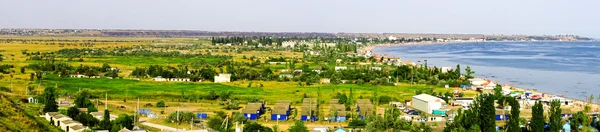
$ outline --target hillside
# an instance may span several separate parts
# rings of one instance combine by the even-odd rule
[[[4,132],[19,131],[25,130],[33,132],[39,131],[40,132],[56,132],[60,130],[47,124],[48,122],[43,120],[42,118],[35,118],[37,112],[33,110],[29,110],[23,107],[36,107],[34,106],[24,106],[16,100],[15,100],[4,93],[0,93],[0,131]]]

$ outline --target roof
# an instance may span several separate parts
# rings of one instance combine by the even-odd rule
[[[347,111],[337,111],[337,116],[346,116],[347,115]],[[334,116],[334,112],[333,112],[329,114],[333,115],[331,116]]]
[[[273,109],[271,113],[274,114],[282,115],[287,114],[287,109]]]
[[[61,122],[64,124],[75,124],[73,123],[78,124],[82,124],[74,120],[66,120]]]
[[[336,111],[345,110],[346,109],[344,105],[340,104],[332,104],[334,105],[330,105],[330,110],[332,111]]]
[[[330,104],[339,104],[339,99],[330,99]]]
[[[130,130],[125,127],[119,131],[117,132],[132,132]]]
[[[91,112],[90,114],[94,116],[103,116],[104,115],[103,112]]]
[[[317,107],[310,108],[312,107],[304,106],[302,106],[301,116],[302,115],[309,115],[309,112],[312,111],[312,115],[315,115],[317,110],[319,110],[315,108]]]
[[[358,105],[359,104],[371,103],[372,102],[368,99],[358,99],[356,100]]]
[[[259,109],[250,108],[246,108],[241,111],[245,114],[256,114],[258,110]]]
[[[444,102],[443,100],[434,96],[433,96],[426,94],[422,94],[414,96],[413,95],[413,99],[417,99],[422,101],[429,102],[440,101]]]
[[[303,101],[303,103],[311,103],[311,102],[316,104],[317,102],[318,104],[317,99],[318,98],[304,98]]]
[[[69,128],[75,131],[77,131],[85,129],[84,126],[80,125],[74,125],[76,126],[72,126]]]

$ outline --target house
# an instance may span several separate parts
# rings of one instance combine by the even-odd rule
[[[321,84],[329,84],[330,83],[330,79],[328,78],[322,78],[320,81]]]
[[[381,71],[383,69],[380,67],[371,67],[371,70],[377,71]]]
[[[166,78],[162,78],[162,76],[158,76],[151,79],[154,81],[159,81],[160,82],[167,81],[167,79]]]
[[[336,63],[341,63],[342,61],[342,59],[336,59]]]
[[[314,127],[313,130],[313,132],[328,132],[329,131],[329,127]]]
[[[231,79],[231,74],[219,74],[219,75],[214,77],[214,82],[217,83],[229,82],[231,81],[230,77]]]
[[[317,114],[316,116],[318,109],[318,100],[315,98],[304,98],[303,100],[301,116],[301,120],[304,121],[316,121],[317,119]]]
[[[292,78],[295,77],[291,74],[281,74],[280,73],[279,78]]]
[[[104,113],[102,112],[90,112],[91,115],[95,118],[99,120],[103,120],[104,116]],[[109,115],[110,120],[109,118],[109,120],[113,121],[114,120],[117,118],[115,115]]]
[[[346,118],[347,113],[345,105],[335,103],[337,104],[331,104],[330,107],[330,120],[336,122],[345,122],[347,118],[347,116]]]
[[[452,70],[452,68],[450,67],[441,67],[441,71],[442,73],[446,73]]]
[[[33,97],[30,97],[26,100],[28,100],[28,103],[38,103],[38,100]]]
[[[492,82],[494,81],[488,80],[487,79],[486,83],[483,84],[483,89],[490,90],[494,89],[496,87],[497,83]]]
[[[472,98],[465,98],[457,97],[457,99],[456,97],[452,103],[453,106],[468,106],[473,103],[474,99]]]
[[[372,115],[374,110],[374,106],[373,105],[369,99],[357,99],[356,102],[357,100],[356,108],[358,112],[359,117],[362,119],[363,119],[367,116],[368,116]]]
[[[81,131],[82,131],[83,125],[81,123],[74,120],[67,120],[63,121],[60,127],[62,129],[66,131],[71,132],[76,131],[72,129],[76,128],[80,130]],[[79,127],[74,127],[77,126]]]
[[[279,100],[275,105],[271,112],[271,120],[287,120],[290,113],[291,104],[290,106],[291,101],[287,100]]]
[[[296,42],[292,41],[286,41],[282,42],[282,47],[287,47],[294,48],[296,44]]]
[[[437,98],[437,97],[426,94],[421,94],[412,97],[412,106],[417,110],[419,110],[430,114],[433,113],[434,110],[440,110],[446,103],[443,99]]]
[[[248,105],[246,105],[246,108],[242,110],[243,115],[248,119],[250,120],[254,120],[258,119],[258,118],[262,112],[264,108],[264,104],[260,103],[248,103]]]
[[[345,66],[337,66],[334,68],[336,71],[341,70],[345,70],[348,68]]]
[[[70,75],[70,77],[75,78],[88,78],[88,76],[87,75],[79,74],[73,74],[75,75]]]

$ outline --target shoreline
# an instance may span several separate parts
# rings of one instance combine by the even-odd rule
[[[399,58],[399,56],[390,56],[386,54],[377,54],[373,49],[389,47],[403,46],[426,45],[452,44],[471,43],[475,43],[498,42],[594,42],[592,41],[467,41],[465,42],[424,42],[412,43],[390,44],[376,44],[367,46],[360,48],[359,53],[365,53],[370,52],[374,56],[382,56],[386,58]],[[569,106],[577,107],[581,107],[581,111],[585,105],[589,105],[593,110],[589,112],[599,112],[597,108],[600,108],[599,102],[595,103],[594,102],[598,97],[594,98],[590,104],[588,101],[583,100],[566,97],[548,93],[537,91],[540,89],[533,89],[523,88],[511,85],[508,85],[512,90],[517,91],[530,92],[534,95],[538,95],[542,96],[542,99],[549,98],[559,97],[568,100],[572,101],[573,104]],[[402,60],[402,65],[406,65],[411,61],[406,61]],[[487,79],[496,82],[495,80]],[[500,85],[505,85],[504,83]]]

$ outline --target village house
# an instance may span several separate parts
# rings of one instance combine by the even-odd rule
[[[287,120],[290,113],[290,105],[291,101],[287,100],[279,100],[275,105],[273,109],[272,108],[271,116],[271,120]]]
[[[296,44],[296,42],[292,41],[286,41],[282,42],[282,47],[287,47],[294,48]]]
[[[229,82],[231,81],[230,77],[231,79],[231,74],[219,74],[219,75],[214,77],[214,82],[217,83]]]
[[[163,81],[167,81],[167,79],[166,78],[162,78],[162,76],[158,76],[151,79],[154,81],[163,82]]]
[[[380,67],[371,67],[371,70],[377,71],[381,71],[383,69]]]
[[[329,84],[330,83],[330,79],[328,78],[322,78],[320,81],[321,84]]]
[[[446,103],[445,101],[437,97],[426,94],[421,94],[412,97],[412,105],[415,109],[431,114],[435,111],[433,110],[439,110],[443,108],[443,107]]]
[[[291,74],[281,74],[280,73],[279,78],[292,78],[295,77]]]
[[[341,70],[345,70],[348,68],[345,66],[336,66],[334,69],[337,71]]]

